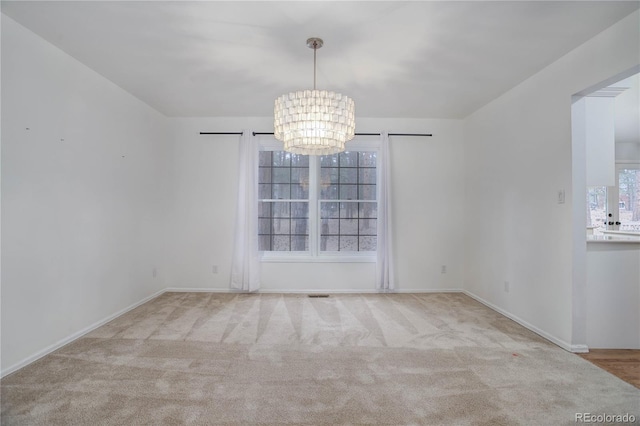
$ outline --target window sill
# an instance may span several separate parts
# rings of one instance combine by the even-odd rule
[[[259,257],[261,262],[270,263],[374,263],[378,260],[376,254],[370,255],[324,255],[314,256],[303,254],[305,255],[293,255],[289,254],[285,255],[263,254]]]
[[[640,244],[640,236],[624,235],[592,235],[587,237],[587,243],[615,243],[636,244]]]

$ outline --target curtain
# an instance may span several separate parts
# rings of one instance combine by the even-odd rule
[[[378,165],[378,171],[380,178],[380,186],[379,190],[380,198],[378,202],[377,250],[376,279],[376,288],[382,290],[393,290],[395,286],[393,260],[392,210],[390,176],[390,168],[389,137],[387,132],[381,132],[381,144]]]
[[[245,130],[242,135],[239,150],[238,185],[238,193],[231,277],[231,287],[238,290],[247,291],[257,291],[260,286],[260,265],[258,251],[258,221],[257,217],[258,205],[258,160],[259,152],[257,140],[250,131]]]

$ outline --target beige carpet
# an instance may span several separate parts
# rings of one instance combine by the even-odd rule
[[[550,425],[574,424],[575,413],[610,414],[631,414],[640,419],[640,391],[579,357],[561,349],[462,294],[428,294],[332,295],[328,300],[301,295],[186,293],[166,293],[2,380],[1,385],[2,425],[310,424]]]

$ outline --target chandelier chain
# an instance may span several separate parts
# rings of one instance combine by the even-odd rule
[[[316,57],[318,42],[314,40],[313,44],[314,58],[314,73],[313,86],[313,90],[316,90]]]

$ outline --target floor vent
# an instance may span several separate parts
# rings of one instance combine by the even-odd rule
[[[308,297],[313,298],[328,298],[329,296],[329,294],[309,294]]]

